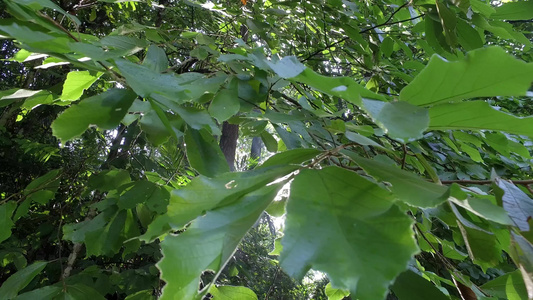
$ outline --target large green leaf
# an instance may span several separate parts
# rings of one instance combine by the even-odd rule
[[[520,96],[525,95],[533,80],[533,63],[528,63],[519,60],[508,54],[501,47],[489,47],[472,51],[463,59],[456,61],[448,61],[435,55],[431,58],[428,64],[411,83],[400,92],[400,100],[409,102],[420,106],[437,104],[443,102],[451,102],[469,98],[480,97],[505,96]]]
[[[376,124],[377,124],[391,137],[399,140],[403,142],[413,141],[422,138],[425,130],[427,130],[429,123],[429,117],[428,110],[425,108],[415,106],[406,102],[387,102],[363,99],[363,103],[366,110],[370,115]]]
[[[210,178],[202,175],[197,177],[189,184],[184,188],[173,191],[166,214],[158,217],[150,225],[147,231],[140,239],[149,242],[172,229],[178,230],[204,212],[212,209],[220,205],[225,205],[235,201],[244,195],[250,192],[268,184],[279,178],[284,176],[295,170],[297,166],[290,166],[284,165],[270,168],[258,169],[247,172],[237,172],[225,173],[214,178]]]
[[[430,121],[429,130],[485,130],[502,131],[519,135],[525,135],[533,137],[533,117],[516,117],[507,113],[496,110],[487,103],[482,101],[467,101],[469,102],[451,103],[438,105],[429,108]]]
[[[528,20],[533,19],[533,0],[522,0],[524,1],[511,2],[503,3],[502,5],[495,8],[496,12],[491,14],[491,18],[497,19],[510,20]]]
[[[201,299],[197,294],[201,274],[207,269],[213,270],[217,274],[221,271],[227,260],[231,258],[238,244],[246,232],[256,221],[264,210],[274,198],[284,182],[280,182],[256,190],[241,196],[233,202],[222,205],[218,208],[207,212],[204,217],[197,219],[183,234],[167,236],[161,244],[163,258],[157,265],[161,272],[161,276],[167,283],[163,289],[162,299]],[[218,189],[224,189],[224,186],[219,186]],[[234,299],[244,299],[239,297]]]
[[[91,86],[102,74],[102,73],[91,74],[89,71],[72,71],[67,74],[67,77],[63,85],[63,89],[61,97],[61,100],[66,101],[71,101],[78,100],[82,96],[83,92]]]
[[[412,271],[408,270],[400,274],[396,279],[394,283],[391,288],[395,296],[400,300],[425,300],[429,299],[434,300],[449,300],[449,298],[440,291],[433,283]]]
[[[72,106],[63,112],[52,124],[53,134],[64,142],[81,135],[91,125],[95,125],[103,129],[113,129],[117,127],[126,114],[129,108],[137,96],[135,93],[128,89],[111,89],[103,93],[83,100],[79,103]]]
[[[0,299],[11,299],[15,297],[18,293],[21,290],[29,284],[33,279],[36,276],[45,268],[48,262],[34,262],[33,264],[28,266],[12,275],[5,281],[3,283],[0,288]]]
[[[380,161],[367,159],[359,156],[352,152],[344,152],[366,171],[370,175],[382,181],[390,183],[390,188],[394,195],[400,200],[414,206],[423,207],[434,207],[446,201],[447,195],[447,188],[430,182],[408,171],[402,170],[398,167],[386,164]]]
[[[334,288],[349,290],[354,298],[363,299],[384,299],[391,281],[407,267],[407,263],[417,251],[411,227],[413,221],[394,204],[392,195],[356,173],[336,167],[330,167],[320,170],[302,170],[292,182],[290,197],[287,206],[287,214],[285,234],[282,241],[283,249],[280,259],[281,266],[288,274],[301,279],[310,268],[327,273]]]
[[[230,171],[229,166],[215,138],[209,133],[205,129],[201,130],[197,130],[189,128],[185,133],[185,140],[188,160],[193,168],[201,174],[209,177],[213,177],[219,174]]]

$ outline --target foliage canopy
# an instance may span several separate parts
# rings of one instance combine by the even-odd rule
[[[96,1],[4,0],[0,25],[3,55],[0,88],[0,299],[255,299],[261,298],[314,299],[533,299],[533,180],[532,176],[533,98],[533,1],[443,0],[309,1],[129,1],[100,0]],[[301,290],[282,271],[299,281],[312,269],[328,276],[312,290]],[[223,146],[230,128],[238,130],[237,158]],[[243,157],[251,142],[262,142],[269,155]],[[248,248],[264,233],[273,240],[258,248]],[[279,233],[268,215],[286,218]],[[264,261],[250,267],[251,253]],[[270,286],[252,278],[260,276]]]

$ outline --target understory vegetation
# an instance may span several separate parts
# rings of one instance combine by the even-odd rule
[[[178,299],[311,299],[410,300],[533,299],[533,102],[533,1],[447,0],[308,0],[304,1],[240,0],[3,0],[0,9],[0,299]]]

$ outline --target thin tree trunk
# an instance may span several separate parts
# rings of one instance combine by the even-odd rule
[[[239,132],[239,124],[231,124],[225,121],[222,127],[222,135],[220,141],[220,147],[224,155],[229,166],[231,171],[235,171],[235,157]]]

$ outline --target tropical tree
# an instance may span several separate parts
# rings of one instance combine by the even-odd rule
[[[533,299],[532,164],[533,109],[531,105],[533,74],[532,32],[533,1],[433,0],[309,1],[97,1],[5,0],[1,5],[2,69],[0,87],[0,263],[0,299],[203,299],[311,298],[322,299]],[[284,217],[282,232],[277,231],[270,216]],[[306,274],[318,274],[321,279],[299,286]]]

